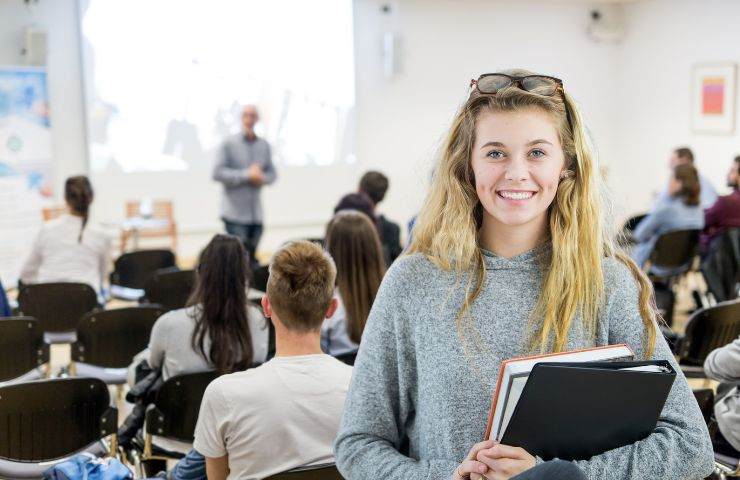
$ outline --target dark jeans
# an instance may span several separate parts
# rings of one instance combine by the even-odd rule
[[[263,224],[242,224],[231,222],[225,219],[221,219],[224,221],[226,232],[237,237],[241,240],[249,256],[250,266],[253,268],[258,265],[255,255],[255,253],[263,232]]]
[[[574,463],[560,460],[552,460],[539,465],[512,478],[512,480],[586,480],[585,475]]]
[[[207,480],[206,469],[206,464],[205,457],[192,448],[187,455],[178,461],[173,469],[166,473],[163,472],[149,480],[165,479],[170,480]]]

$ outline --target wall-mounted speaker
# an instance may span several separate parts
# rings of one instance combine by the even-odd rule
[[[36,66],[44,66],[47,62],[47,31],[37,27],[27,27],[24,29],[22,53],[25,65]]]

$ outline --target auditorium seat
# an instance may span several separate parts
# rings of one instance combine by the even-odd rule
[[[49,345],[44,342],[43,333],[37,320],[31,317],[7,317],[0,320],[0,386],[43,378],[48,375]]]
[[[690,378],[705,378],[703,367],[704,362],[711,351],[724,346],[730,343],[740,336],[740,299],[721,303],[714,306],[696,311],[690,317],[687,324],[685,336],[680,342],[678,350],[679,361],[686,376]]]
[[[660,235],[651,253],[649,261],[648,273],[652,274],[671,285],[682,275],[691,269],[693,261],[698,253],[699,235],[699,230],[682,230],[665,233]],[[656,274],[656,269],[660,271],[671,271],[670,275],[663,277]]]
[[[147,280],[144,287],[145,294],[143,299],[148,303],[160,305],[166,311],[184,308],[194,287],[195,281],[195,272],[192,270],[180,270],[176,267],[157,269]]]
[[[92,312],[84,316],[80,321],[77,332],[77,341],[73,344],[71,356],[73,363],[70,369],[71,373],[77,376],[98,378],[109,384],[122,384],[126,382],[127,368],[131,363],[134,356],[147,347],[153,325],[165,311],[158,306],[138,306],[132,307]]]
[[[101,380],[86,378],[66,378],[28,382],[0,387],[0,444],[0,478],[25,479],[41,479],[44,471],[58,461],[78,452],[85,451],[98,455],[116,452],[117,409],[111,407],[107,386]],[[100,440],[107,438],[107,445],[102,446]]]
[[[145,429],[143,443],[140,447],[141,451],[130,452],[135,461],[138,474],[143,476],[144,470],[143,464],[149,461],[177,459],[183,456],[180,452],[170,451],[159,448],[155,445],[155,436],[179,442],[192,444],[196,425],[203,395],[208,384],[219,375],[216,371],[181,375],[170,378],[162,384],[156,394],[153,407],[148,410],[146,414]]]
[[[19,316],[30,316],[38,320],[40,329],[44,332],[44,338],[47,343],[73,343],[76,339],[76,331],[80,318],[87,313],[98,309],[97,295],[91,286],[81,283],[55,282],[57,283],[43,283],[22,285],[18,295],[19,311]]]
[[[110,275],[111,295],[116,298],[127,300],[138,300],[145,295],[144,289],[149,276],[160,269],[176,267],[176,261],[175,254],[170,250],[141,250],[122,254],[114,263],[114,270]]]
[[[343,480],[343,478],[333,463],[298,468],[267,477],[265,480]]]

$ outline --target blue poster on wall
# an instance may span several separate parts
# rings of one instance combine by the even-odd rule
[[[46,68],[30,67],[0,67],[0,277],[6,286],[13,285],[16,281],[23,261],[28,255],[31,242],[41,225],[41,207],[52,203],[52,153]]]
[[[49,103],[45,68],[33,67],[0,67],[0,177],[23,176],[29,187],[45,197],[50,197],[52,193],[51,184],[51,169],[52,161],[51,134],[49,116]]]

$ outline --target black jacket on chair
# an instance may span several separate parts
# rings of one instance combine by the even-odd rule
[[[714,296],[717,302],[727,301],[737,298],[740,281],[740,228],[730,228],[713,241],[706,256],[701,261],[701,271],[706,281],[709,290]]]
[[[126,395],[126,401],[134,404],[133,409],[119,428],[117,434],[119,445],[125,448],[129,448],[133,440],[144,425],[147,406],[152,403],[158,389],[164,383],[161,374],[161,369],[152,369],[146,360],[142,360],[140,364],[136,366],[136,383]]]

